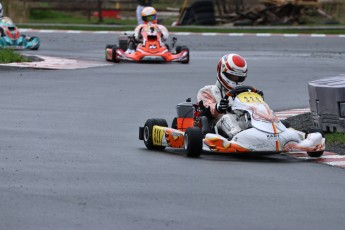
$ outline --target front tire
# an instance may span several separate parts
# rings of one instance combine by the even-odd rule
[[[106,60],[109,61],[116,63],[119,63],[120,61],[117,56],[116,51],[119,48],[115,45],[106,45],[106,50],[108,49],[112,49],[112,54],[111,59],[108,59],[107,57],[107,53],[106,56]]]
[[[153,128],[155,125],[164,127],[168,127],[167,121],[165,119],[161,119],[157,118],[155,119],[149,119],[145,122],[144,129],[143,137],[145,146],[150,150],[162,150],[166,148],[165,146],[158,146],[153,144]]]
[[[186,60],[185,60],[180,63],[184,64],[188,64],[190,59],[190,51],[188,47],[186,46],[177,46],[176,48],[176,52],[177,54],[182,52],[183,51],[187,51],[187,56]]]
[[[188,152],[186,153],[187,157],[189,157],[196,158],[200,156],[202,152],[203,140],[203,136],[199,128],[197,127],[189,127],[191,128],[187,128],[187,129],[184,136],[184,149]]]

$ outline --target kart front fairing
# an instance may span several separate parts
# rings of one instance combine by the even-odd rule
[[[214,134],[206,134],[204,141],[207,150],[222,152],[273,152],[277,153],[281,152],[308,151],[310,152],[323,151],[325,147],[325,140],[320,133],[312,133],[307,136],[306,133],[285,127],[279,119],[264,101],[262,97],[258,94],[253,92],[243,92],[236,96],[232,106],[232,110],[241,117],[245,116],[245,121],[248,128],[237,134],[230,140],[216,133]]]
[[[161,38],[163,33],[159,30],[158,25],[154,24],[149,24],[144,26],[141,32],[142,38],[142,43],[139,44],[134,52],[130,53],[125,52],[125,50],[119,49],[116,50],[116,55],[119,59],[124,61],[149,62],[189,62],[189,51],[185,50],[179,53],[174,53],[163,43]],[[130,32],[126,32],[125,34],[130,37],[135,35]],[[110,48],[107,52],[113,52]],[[113,54],[109,54],[110,57]]]
[[[275,114],[264,101],[262,97],[258,94],[253,92],[246,92],[238,95],[234,100],[232,107],[233,110],[238,113],[248,113],[251,122],[251,126],[262,131],[269,133],[273,133],[277,134],[285,131],[286,128]]]

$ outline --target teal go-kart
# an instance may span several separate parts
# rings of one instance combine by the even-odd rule
[[[24,49],[37,50],[38,50],[39,46],[40,46],[40,42],[39,38],[35,37],[30,37],[25,35],[21,35],[18,28],[16,26],[11,19],[7,17],[4,17],[0,19],[0,48]]]

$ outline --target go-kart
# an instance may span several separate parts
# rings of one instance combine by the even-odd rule
[[[179,62],[185,64],[189,63],[189,49],[185,46],[174,46],[177,40],[174,36],[172,43],[171,48],[163,43],[161,39],[162,34],[158,27],[158,25],[154,24],[149,24],[144,26],[141,33],[143,38],[143,42],[138,44],[134,52],[130,53],[126,52],[129,43],[136,44],[134,33],[130,33],[126,32],[124,36],[120,36],[119,41],[119,46],[115,45],[106,45],[106,60],[117,63],[121,61],[146,62]]]
[[[40,42],[39,38],[35,37],[30,37],[25,35],[21,35],[18,29],[11,19],[7,17],[4,17],[0,19],[0,48],[26,49],[37,50],[38,50],[39,46],[40,46]]]
[[[322,130],[312,129],[305,131],[298,131],[290,127],[287,122],[282,122],[269,107],[265,102],[262,96],[258,94],[256,89],[250,86],[240,86],[227,92],[224,98],[233,97],[233,104],[230,112],[235,113],[240,126],[244,130],[237,134],[230,140],[217,129],[217,124],[213,125],[205,110],[202,102],[193,104],[190,99],[177,105],[177,115],[174,119],[170,128],[165,119],[148,119],[143,127],[139,127],[139,139],[143,141],[147,148],[151,150],[162,150],[168,147],[185,149],[187,157],[199,157],[203,151],[230,153],[246,153],[250,152],[255,153],[273,154],[285,152],[306,152],[311,157],[320,157],[323,153],[325,149],[325,139]]]

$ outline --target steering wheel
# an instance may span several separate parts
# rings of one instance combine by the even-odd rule
[[[245,92],[255,92],[255,93],[259,91],[255,88],[251,86],[247,86],[243,85],[241,86],[239,86],[233,89],[228,91],[224,97],[226,100],[229,97],[235,98],[238,94]]]

